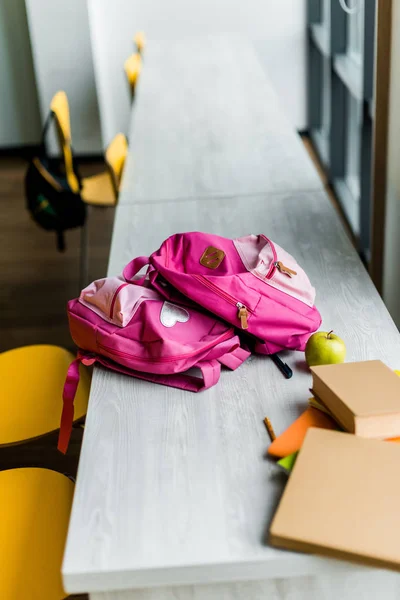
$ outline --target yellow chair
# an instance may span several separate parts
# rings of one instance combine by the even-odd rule
[[[63,156],[67,181],[73,191],[80,192],[81,197],[85,204],[104,207],[117,205],[119,187],[122,171],[128,148],[127,141],[124,135],[118,133],[107,149],[106,154],[106,170],[94,176],[80,179],[74,169],[74,164],[71,141],[71,131],[68,100],[65,91],[58,91],[52,99],[50,107],[56,121],[59,144]],[[88,230],[87,223],[82,227],[81,238],[81,245],[79,287],[80,291],[88,282]]]
[[[142,54],[145,48],[146,44],[146,37],[144,33],[145,32],[139,31],[134,36],[133,40],[136,47],[138,54]]]
[[[99,174],[83,179],[83,186],[81,191],[81,195],[84,202],[91,205],[104,206],[115,206],[117,202],[120,186],[122,174],[128,150],[128,145],[127,140],[124,134],[118,133],[114,138],[107,148],[105,154],[105,159],[107,170]]]
[[[124,68],[130,90],[132,97],[133,97],[135,90],[136,85],[140,75],[142,66],[142,59],[140,53],[136,52],[127,59],[124,64]]]
[[[99,174],[82,179],[81,197],[84,202],[91,205],[104,206],[113,206],[117,203],[120,180],[128,148],[126,137],[121,133],[116,135],[106,150],[106,170]],[[59,143],[63,155],[67,180],[74,192],[79,192],[79,180],[77,175],[74,171],[72,148],[72,141],[68,100],[65,91],[60,91],[55,94],[51,102],[50,108],[54,115],[56,120]]]
[[[73,160],[71,131],[69,107],[67,95],[64,91],[59,91],[54,96],[50,104],[50,109],[55,118],[57,133],[61,152],[63,157],[66,178],[70,187],[75,193],[79,192],[79,180],[74,170]]]
[[[0,598],[6,600],[60,600],[68,597],[62,585],[61,567],[75,485],[66,476],[51,470],[35,468],[20,468],[0,472],[0,549]]]
[[[62,394],[68,366],[75,357],[72,353],[63,348],[49,345],[34,345],[13,349],[0,354],[0,379],[2,388],[1,401],[0,436],[0,445],[18,444],[44,435],[59,429],[62,407]],[[81,365],[80,370],[81,377],[74,404],[74,420],[78,421],[86,415],[90,385],[90,377],[88,371]]]

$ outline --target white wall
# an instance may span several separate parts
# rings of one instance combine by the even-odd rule
[[[41,129],[37,96],[34,75],[24,0],[1,0],[0,5],[0,148],[24,145],[33,145],[39,142]]]
[[[399,291],[400,273],[400,3],[396,0],[392,4],[392,30],[391,53],[391,73],[388,152],[387,191],[386,204],[387,202],[386,217],[384,264],[384,274],[383,297],[390,312],[398,327],[400,327],[400,295]]]
[[[282,104],[295,127],[302,130],[306,125],[306,110],[305,106],[306,88],[306,25],[305,0],[93,0],[88,0],[89,18],[103,137],[103,143],[107,144],[119,130],[127,133],[130,105],[128,92],[123,69],[124,60],[133,52],[133,35],[138,29],[145,32],[150,44],[152,39],[181,38],[204,34],[224,32],[241,32],[255,41],[263,63],[282,100]]]
[[[73,147],[76,154],[88,154],[99,153],[102,149],[99,117],[90,40],[87,7],[86,0],[26,0],[28,19],[41,113],[43,122],[48,113],[50,100],[59,89],[64,89],[68,95],[70,106]],[[55,151],[54,139],[49,147],[51,152]]]

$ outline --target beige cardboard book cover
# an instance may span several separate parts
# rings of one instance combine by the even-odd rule
[[[344,429],[359,436],[382,439],[400,436],[400,377],[379,360],[368,361],[311,367],[313,378],[313,392],[329,410]]]
[[[347,433],[312,428],[308,432],[270,528],[270,541],[272,545],[288,549],[317,553],[384,566],[400,570],[400,479],[398,475],[400,463],[400,446],[389,442],[361,438]]]

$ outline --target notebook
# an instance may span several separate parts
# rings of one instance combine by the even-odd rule
[[[309,407],[279,436],[271,443],[268,449],[268,454],[280,458],[285,457],[297,451],[301,448],[303,441],[307,431],[310,427],[319,427],[327,429],[337,429],[338,427],[336,423],[331,417],[324,413],[313,407]]]
[[[299,452],[295,452],[277,461],[277,466],[287,474],[290,475],[296,461]]]
[[[313,552],[375,564],[400,570],[400,478],[398,474],[400,462],[400,446],[377,440],[366,439],[342,432],[312,428],[308,431],[270,528],[270,541],[272,545],[292,550]]]
[[[344,429],[359,436],[384,439],[400,436],[400,378],[380,360],[311,367],[313,378],[313,393],[328,409]]]

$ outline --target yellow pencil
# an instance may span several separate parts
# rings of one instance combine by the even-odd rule
[[[276,438],[276,436],[273,428],[269,418],[265,416],[264,421],[265,425],[271,440],[272,443]]]

